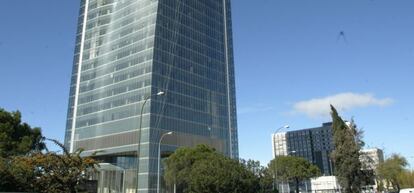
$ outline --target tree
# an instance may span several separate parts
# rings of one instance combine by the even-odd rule
[[[199,145],[194,148],[187,148],[185,147],[177,149],[165,162],[166,166],[165,178],[167,185],[171,185],[176,184],[179,190],[181,190],[186,193],[194,192],[201,193],[219,192],[226,193],[253,193],[257,192],[259,185],[258,181],[253,172],[249,171],[240,163],[236,160],[231,159],[217,152],[206,145]]]
[[[210,148],[205,145],[200,145],[195,148],[179,148],[172,154],[165,160],[166,168],[164,177],[168,185],[175,185],[179,188],[185,188],[185,187],[191,179],[190,173],[192,165],[197,161],[205,158],[210,154],[215,153],[214,149]]]
[[[268,168],[261,165],[259,161],[251,160],[245,160],[241,159],[240,161],[248,171],[250,171],[255,175],[258,180],[259,184],[258,190],[255,192],[260,193],[268,193],[274,191],[275,191],[273,187],[273,179],[272,174]]]
[[[192,168],[190,175],[193,179],[189,182],[190,192],[205,193],[217,192],[230,193],[256,193],[259,188],[258,180],[255,177],[253,173],[245,169],[244,166],[239,163],[235,160],[222,156],[216,156],[212,154],[206,159],[200,160],[195,163]]]
[[[339,183],[344,190],[345,193],[360,193],[362,181],[366,179],[361,169],[362,165],[360,159],[360,152],[361,148],[364,144],[362,140],[361,132],[358,131],[356,126],[353,121],[349,124],[348,126],[338,114],[335,108],[331,104],[331,114],[333,122],[333,138],[335,149],[332,153],[332,157],[335,169],[335,175],[337,176]]]
[[[19,111],[13,112],[8,112],[1,108],[0,109],[0,191],[25,191],[27,187],[17,182],[15,177],[10,169],[11,163],[11,159],[15,156],[22,156],[27,155],[33,152],[39,152],[45,148],[43,137],[41,133],[41,129],[37,127],[32,127],[26,123],[22,123],[21,118],[21,114]]]
[[[271,161],[269,164],[270,172],[271,170],[278,180],[287,181],[294,181],[295,185],[296,192],[299,193],[299,186],[301,181],[314,177],[319,176],[321,172],[318,167],[312,164],[304,158],[293,156],[279,156]]]
[[[11,170],[14,166],[13,164],[12,166],[10,159],[1,158],[0,156],[0,192],[9,192],[13,191],[20,192],[24,192],[29,189],[28,188],[28,187],[23,184],[20,184],[13,174]]]
[[[274,179],[272,173],[269,168],[265,167],[263,171],[261,176],[259,178],[259,182],[260,188],[259,192],[262,193],[276,193],[278,192],[277,189],[274,188]]]
[[[401,178],[403,174],[405,171],[404,167],[406,167],[408,163],[407,164],[407,160],[403,157],[399,155],[395,154],[394,154],[389,158],[387,159],[377,167],[377,174],[380,179],[386,181],[386,187],[391,186],[394,190],[399,191],[401,187]]]
[[[254,175],[259,176],[261,176],[263,173],[265,169],[265,167],[260,165],[260,162],[258,161],[253,160],[249,159],[249,160],[240,159],[239,161],[247,170],[251,171]]]
[[[79,185],[86,181],[88,172],[94,170],[96,163],[91,157],[81,157],[82,148],[70,154],[61,143],[56,140],[50,140],[63,149],[63,155],[48,151],[44,142],[45,138],[42,136],[40,128],[33,128],[26,123],[22,123],[21,118],[21,114],[19,111],[13,112],[8,112],[0,108],[0,191],[23,192],[56,193],[76,193],[79,189]]]
[[[72,153],[68,152],[64,145],[55,140],[50,140],[62,148],[64,154],[58,154],[49,151],[45,153],[37,152],[29,156],[17,156],[12,159],[11,164],[11,172],[18,183],[23,185],[27,191],[32,191],[42,193],[77,193],[81,184],[85,182],[88,178],[88,173],[95,170],[97,162],[90,157],[81,157],[82,149],[80,149]]]
[[[399,173],[398,179],[397,177],[399,183],[402,189],[403,188],[413,188],[414,186],[414,172],[412,171],[408,171],[407,170],[403,171],[400,175]]]
[[[79,191],[79,186],[88,179],[88,173],[94,171],[97,163],[90,157],[81,157],[82,149],[77,150],[73,153],[69,153],[62,144],[54,140],[53,141],[63,148],[63,154],[58,154],[54,152],[35,152],[28,155],[13,156],[6,161],[2,160],[0,164],[1,173],[6,175],[0,177],[0,179],[6,178],[5,182],[1,184],[2,191],[17,191],[28,192],[51,193],[75,193]]]
[[[21,114],[19,111],[13,112],[8,112],[1,108],[0,109],[0,157],[5,158],[12,156],[19,155],[23,155],[28,153],[32,151],[40,151],[44,149],[45,145],[43,142],[43,138],[41,133],[41,129],[37,127],[32,128],[31,126],[26,123],[22,123],[21,118]]]

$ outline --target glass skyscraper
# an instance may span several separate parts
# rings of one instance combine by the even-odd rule
[[[85,155],[98,151],[99,159],[124,170],[122,188],[123,192],[135,192],[137,180],[139,192],[155,192],[157,180],[157,165],[159,153],[163,155],[181,146],[193,146],[199,144],[208,144],[229,157],[238,158],[238,146],[235,89],[234,64],[233,56],[230,0],[81,0],[71,82],[65,140],[65,146],[72,151],[83,147]],[[173,131],[172,135],[166,136],[162,142],[161,152],[157,152],[161,134]],[[163,91],[165,95],[156,95]],[[139,174],[138,181],[136,177],[137,170]],[[140,131],[140,120],[142,124]]]

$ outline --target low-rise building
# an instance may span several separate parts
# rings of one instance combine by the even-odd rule
[[[382,150],[378,148],[371,148],[369,149],[365,149],[361,150],[360,155],[360,159],[363,165],[363,169],[367,170],[371,170],[375,171],[378,165],[384,161],[384,154]]]
[[[311,187],[312,193],[331,193],[340,192],[340,186],[336,176],[322,176],[320,177],[311,179]]]

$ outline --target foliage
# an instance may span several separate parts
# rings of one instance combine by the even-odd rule
[[[13,166],[11,163],[10,159],[1,158],[0,156],[0,192],[5,192],[12,191],[23,192],[29,189],[23,185],[19,184],[17,180],[13,174],[11,170],[11,169]]]
[[[193,179],[189,182],[190,192],[204,193],[219,192],[249,192],[254,193],[258,188],[258,183],[253,173],[245,169],[242,165],[237,162],[237,160],[233,160],[223,156],[216,156],[212,154],[206,159],[200,160],[193,165],[190,175]]]
[[[21,118],[21,114],[19,111],[13,112],[8,112],[0,107],[0,191],[38,192],[41,193],[75,193],[79,184],[83,183],[86,179],[87,172],[94,169],[96,162],[90,157],[81,158],[82,149],[70,154],[62,144],[55,140],[51,140],[63,150],[63,154],[58,154],[54,152],[49,152],[46,148],[40,128],[33,128],[26,123],[22,123]],[[41,151],[46,149],[46,153]]]
[[[1,108],[0,109],[0,157],[5,158],[12,156],[20,155],[24,155],[33,151],[39,151],[44,149],[45,145],[43,142],[43,138],[41,133],[41,129],[37,127],[32,128],[31,126],[26,123],[22,123],[21,117],[21,113],[19,111],[13,112],[8,112]]]
[[[361,182],[362,187],[367,186],[374,185],[377,183],[379,183],[378,181],[376,182],[376,177],[375,179],[376,173],[375,168],[376,168],[378,163],[367,153],[362,151],[363,152],[360,152],[361,171],[361,175],[362,179]],[[356,134],[359,136],[361,136],[361,134]],[[358,140],[362,140],[361,138]]]
[[[185,147],[177,149],[165,162],[166,166],[165,179],[167,184],[170,185],[176,184],[179,190],[181,190],[186,193],[194,192],[201,193],[219,192],[226,193],[256,193],[259,188],[259,183],[253,172],[249,171],[245,166],[237,161],[224,156],[206,145],[199,145],[194,148],[187,148]]]
[[[17,178],[13,174],[11,170],[10,171],[12,165],[11,160],[14,156],[22,156],[27,155],[33,152],[39,152],[45,148],[44,140],[43,139],[40,128],[33,128],[26,123],[22,123],[21,117],[21,113],[19,111],[13,112],[8,112],[1,108],[0,109],[0,191],[25,191],[27,187],[17,182]]]
[[[266,167],[264,171],[263,170],[263,174],[260,178],[259,176],[259,184],[260,188],[259,192],[262,193],[277,193],[278,191],[276,187],[275,188],[274,179],[272,173],[269,168]]]
[[[38,154],[38,162],[33,165],[36,167],[36,181],[33,183],[36,184],[35,189],[37,192],[46,193],[60,192],[63,193],[74,193],[79,191],[79,185],[80,185],[87,181],[89,173],[94,171],[97,166],[97,162],[92,158],[96,153],[93,154],[89,157],[81,157],[81,153],[83,152],[83,149],[79,149],[72,153],[69,153],[65,146],[56,140],[51,140],[63,150],[63,155],[59,155],[54,152],[49,152],[45,154]],[[45,186],[46,183],[49,186]]]
[[[97,162],[90,157],[81,157],[82,150],[78,150],[74,153],[70,153],[65,149],[63,145],[54,140],[52,140],[56,143],[63,149],[64,154],[58,154],[54,152],[37,152],[27,155],[15,156],[9,159],[8,166],[4,171],[8,176],[8,183],[12,182],[14,186],[10,186],[8,191],[20,191],[44,193],[75,193],[80,191],[78,187],[87,180],[88,176],[86,175],[91,171],[93,171]],[[5,164],[4,159],[0,164]]]
[[[259,189],[255,192],[260,193],[268,193],[277,190],[274,190],[273,178],[272,174],[268,168],[261,165],[259,161],[251,160],[245,160],[241,159],[240,161],[248,171],[250,171],[255,175],[258,180],[259,184]]]
[[[413,188],[414,186],[414,172],[412,171],[403,171],[403,172],[399,174],[397,178],[399,183],[402,189],[403,188]]]
[[[344,190],[345,193],[359,193],[361,188],[362,182],[367,178],[361,170],[362,166],[360,159],[360,152],[361,148],[364,144],[362,140],[362,134],[357,128],[353,121],[348,125],[346,124],[338,114],[335,108],[331,104],[331,112],[333,123],[333,137],[335,148],[331,155],[333,160],[335,169],[335,173],[338,179],[339,183]]]
[[[215,151],[207,146],[201,146],[201,145],[194,148],[180,148],[175,151],[165,162],[166,165],[165,178],[167,184],[170,185],[176,184],[179,187],[181,187],[191,180],[190,178],[191,167],[196,161],[201,160],[208,156],[210,154],[215,153]]]
[[[406,159],[403,157],[396,154],[393,154],[390,158],[386,159],[383,163],[380,163],[377,169],[377,174],[380,179],[380,180],[384,180],[388,186],[391,186],[394,190],[399,191],[401,187],[402,180],[403,174],[405,171],[404,167],[408,164]]]
[[[279,156],[271,161],[269,164],[269,169],[276,176],[277,180],[286,181],[294,181],[295,185],[296,192],[299,192],[299,185],[301,181],[314,177],[319,176],[321,172],[320,172],[319,168],[303,158],[294,156]]]
[[[259,161],[252,160],[248,160],[240,159],[239,161],[247,170],[251,171],[254,175],[259,176],[263,175],[263,173],[266,168],[263,166],[261,166]]]

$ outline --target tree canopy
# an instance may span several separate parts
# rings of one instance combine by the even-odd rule
[[[73,193],[78,192],[80,186],[87,178],[88,171],[94,170],[96,163],[91,157],[81,157],[82,148],[70,154],[62,144],[55,140],[51,140],[63,150],[63,154],[48,151],[44,142],[45,138],[42,136],[40,128],[33,128],[26,123],[22,123],[21,119],[21,115],[19,111],[13,112],[8,112],[0,108],[0,192],[27,192],[50,193]]]
[[[335,171],[335,175],[337,176],[339,183],[344,190],[345,193],[359,193],[361,188],[362,183],[366,178],[362,170],[362,165],[360,159],[360,151],[363,144],[362,137],[357,129],[356,125],[352,122],[350,124],[346,124],[343,120],[338,114],[335,108],[331,104],[331,114],[333,122],[333,138],[335,149],[331,155],[333,160]]]
[[[55,140],[51,140],[63,149],[64,154],[58,154],[54,152],[36,152],[29,155],[13,156],[9,162],[9,167],[5,169],[8,175],[7,182],[13,182],[12,186],[0,188],[1,191],[20,191],[44,193],[75,193],[79,191],[79,188],[82,183],[86,182],[89,172],[91,172],[95,169],[97,162],[90,157],[81,157],[82,150],[80,149],[72,153],[69,153],[62,144]]]
[[[41,133],[41,129],[37,127],[32,127],[26,123],[22,123],[22,117],[20,111],[9,112],[0,107],[0,191],[24,191],[25,189],[24,185],[20,186],[11,169],[14,165],[10,161],[16,156],[24,156],[29,154],[32,152],[39,152],[45,148],[45,145],[43,141],[43,137]]]
[[[261,165],[259,161],[251,160],[245,160],[241,159],[240,162],[247,170],[252,172],[256,177],[259,182],[259,189],[255,192],[260,193],[264,193],[277,192],[277,190],[275,190],[273,181],[273,176],[269,169],[269,168],[266,167]]]
[[[186,193],[194,192],[201,193],[219,192],[222,193],[254,193],[258,192],[259,186],[259,182],[254,173],[248,170],[244,165],[217,152],[213,149],[205,145],[199,145],[194,148],[189,148],[185,147],[177,149],[165,162],[166,166],[165,179],[167,184],[170,185],[176,184],[178,189]]]
[[[414,172],[412,171],[404,170],[403,172],[398,175],[398,182],[400,186],[400,188],[413,188],[414,186]]]
[[[387,184],[387,186],[391,186],[394,190],[399,191],[401,187],[402,184],[407,184],[406,179],[408,179],[404,177],[410,177],[409,171],[405,171],[405,167],[406,167],[408,163],[406,159],[400,155],[394,154],[389,158],[387,159],[377,167],[377,174],[380,179],[381,180],[385,180]],[[414,179],[411,178],[413,182],[414,183]]]
[[[12,156],[24,155],[32,151],[39,151],[44,149],[45,145],[43,142],[43,138],[41,133],[41,129],[37,127],[32,127],[26,123],[22,123],[21,117],[21,113],[18,111],[13,112],[9,112],[1,108],[0,109],[0,157],[5,158]]]
[[[319,168],[303,158],[294,156],[279,156],[270,162],[268,167],[278,180],[285,181],[291,181],[295,183],[296,192],[299,192],[299,186],[300,182],[306,179],[319,176],[321,173]]]

